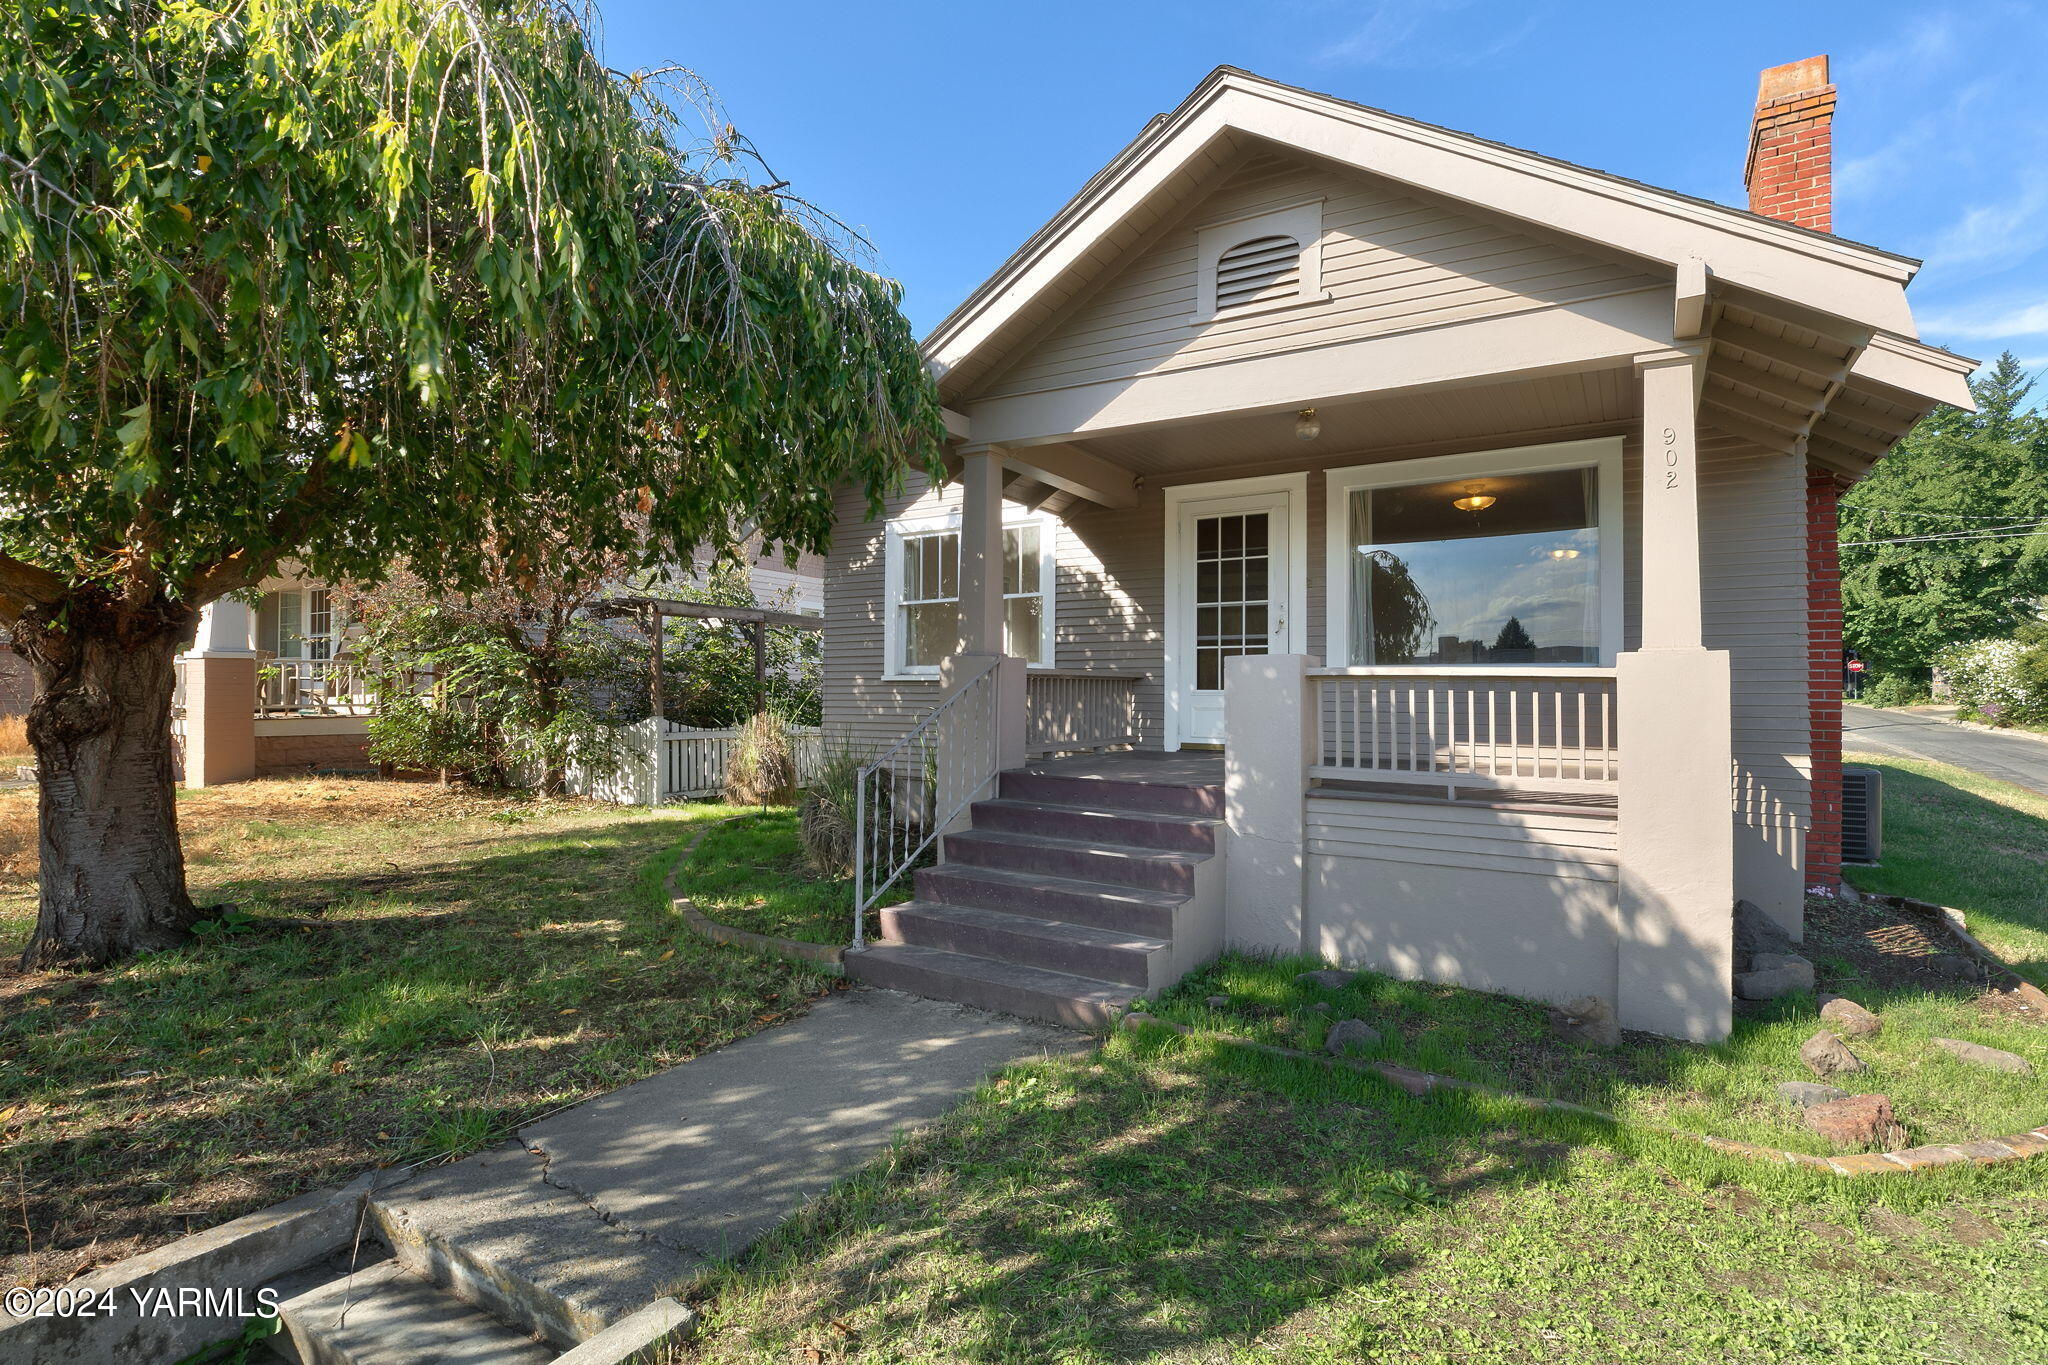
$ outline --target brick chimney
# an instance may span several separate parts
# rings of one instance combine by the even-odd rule
[[[1745,174],[1751,211],[1819,231],[1832,232],[1831,125],[1836,102],[1836,88],[1829,80],[1829,58],[1823,54],[1761,72]]]

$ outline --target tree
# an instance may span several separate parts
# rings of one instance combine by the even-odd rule
[[[1495,656],[1508,652],[1533,653],[1535,642],[1517,616],[1511,615],[1504,624],[1490,650]]]
[[[41,908],[26,964],[93,963],[182,940],[193,920],[173,815],[168,717],[174,661],[206,603],[255,584],[287,555],[325,578],[372,581],[401,561],[439,588],[481,588],[493,562],[518,570],[558,534],[593,550],[678,560],[731,534],[740,508],[773,547],[824,548],[837,484],[860,487],[875,507],[908,463],[934,467],[943,428],[894,284],[858,267],[826,224],[780,190],[685,72],[613,73],[580,16],[545,0],[283,0],[210,9],[185,0],[53,0],[0,17],[0,616],[40,685],[28,722],[40,780]],[[616,508],[635,499],[645,511],[633,525]]]
[[[629,553],[589,556],[565,540],[553,539],[543,560],[515,578],[504,565],[494,566],[488,586],[459,595],[440,591],[408,567],[395,568],[381,582],[344,592],[346,614],[360,629],[349,648],[377,680],[379,707],[369,723],[372,757],[409,769],[451,771],[495,787],[526,779],[550,795],[564,791],[570,763],[579,760],[597,778],[611,775],[625,756],[618,727],[634,683],[643,697],[648,670],[628,636],[590,613],[594,605],[617,592],[635,566]]]
[[[1880,676],[1925,676],[1936,653],[1947,644],[2006,635],[2037,613],[2037,602],[2048,593],[2048,438],[2048,420],[2026,403],[2033,384],[2008,352],[1971,385],[1979,409],[1975,414],[1944,406],[1927,415],[1842,501],[1840,533],[1845,642]]]
[[[683,724],[707,728],[726,728],[743,724],[755,711],[755,674],[751,627],[723,621],[677,618],[664,624],[664,714]],[[767,705],[791,725],[817,725],[820,720],[821,632],[792,627],[769,627],[763,636]],[[714,565],[701,582],[677,588],[674,595],[717,605],[795,610],[792,601],[759,601],[748,569],[738,564]]]
[[[1394,664],[1411,662],[1420,652],[1434,623],[1434,612],[1406,562],[1389,550],[1369,550],[1362,555],[1365,598],[1370,604],[1371,655],[1358,663]]]

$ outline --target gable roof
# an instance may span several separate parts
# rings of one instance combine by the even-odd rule
[[[1910,340],[1916,333],[1902,292],[1920,262],[1859,243],[1271,80],[1228,66],[1214,70],[1178,108],[1155,119],[926,337],[924,349],[950,399],[987,371],[1055,306],[1107,272],[1134,224],[1148,228],[1187,199],[1187,180],[1247,139],[1263,140],[1673,269],[1699,259],[1721,280],[1849,323],[1856,329]]]

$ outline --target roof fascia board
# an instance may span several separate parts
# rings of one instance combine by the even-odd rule
[[[927,337],[924,350],[942,375],[985,343],[1021,307],[1051,285],[1099,239],[1210,145],[1236,129],[1438,194],[1443,194],[1677,268],[1680,261],[1703,256],[1722,280],[1870,326],[1909,336],[1914,327],[1902,293],[1917,267],[1907,259],[1711,204],[1225,69],[1215,73],[1171,114],[1156,119]],[[1581,219],[1590,195],[1601,211],[1599,232],[1563,226]],[[1320,121],[1324,128],[1303,142],[1297,134]]]
[[[1878,333],[1855,357],[1851,370],[1851,379],[1871,382],[1922,399],[1954,406],[1973,413],[1976,409],[1967,378],[1979,363],[1907,338]]]
[[[1656,288],[1576,304],[1370,337],[1354,341],[995,399],[968,406],[976,440],[1011,447],[1260,411],[1280,412],[1403,391],[1625,366],[1644,352],[1671,346],[1671,294]]]
[[[1902,288],[1915,272],[1900,260],[1726,210],[1717,210],[1660,192],[1400,119],[1270,88],[1230,89],[1226,111],[1230,127],[1435,194],[1443,195],[1677,269],[1688,258],[1701,257],[1719,279],[1876,328],[1908,335],[1913,326]]]

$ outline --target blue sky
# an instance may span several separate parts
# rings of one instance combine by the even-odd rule
[[[1928,262],[1910,292],[1925,338],[1986,360],[2010,347],[2035,371],[2048,365],[2048,10],[2036,4],[1768,3],[1734,0],[1688,5],[1430,0],[1403,4],[1324,0],[1051,3],[1026,5],[780,1],[693,7],[647,0],[600,0],[612,64],[629,68],[671,60],[693,69],[717,90],[731,118],[796,191],[868,234],[883,269],[906,283],[908,312],[922,334],[975,286],[1156,113],[1173,107],[1214,65],[1226,64],[1733,205],[1745,202],[1740,174],[1758,70],[1819,52],[1831,53],[1841,100],[1836,121],[1836,230]]]

